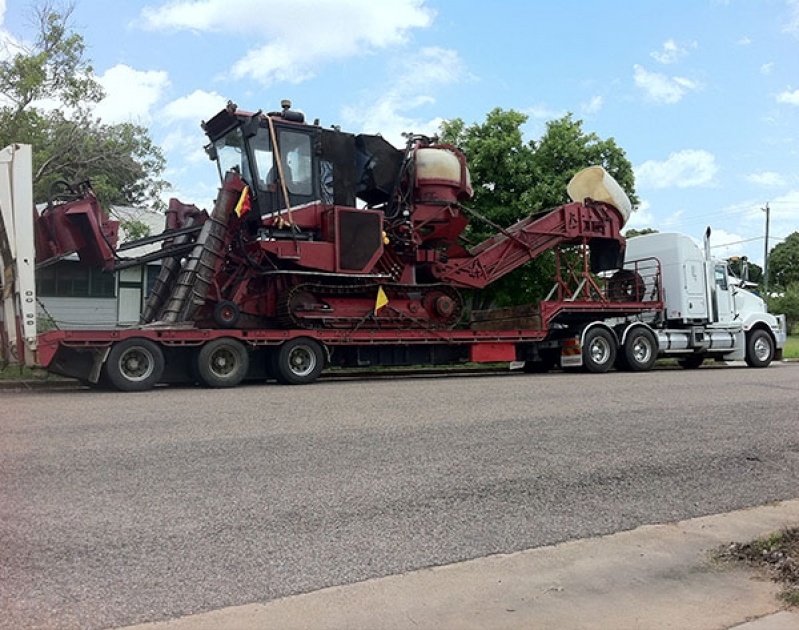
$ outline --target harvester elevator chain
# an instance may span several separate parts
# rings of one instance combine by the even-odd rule
[[[460,321],[464,308],[463,298],[455,288],[445,285],[351,284],[337,285],[316,283],[302,283],[295,286],[285,293],[278,306],[278,318],[281,325],[288,328],[337,328],[356,325],[360,328],[429,328],[444,329],[451,328]],[[390,309],[381,316],[374,315],[374,308],[358,313],[341,314],[325,300],[347,298],[374,301],[381,287],[388,299],[388,304],[382,308]],[[398,304],[418,306],[405,311]],[[303,317],[303,311],[315,313],[312,317]]]

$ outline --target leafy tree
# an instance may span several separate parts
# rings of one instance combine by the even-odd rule
[[[768,307],[770,312],[779,314],[780,313],[785,314],[787,322],[787,330],[790,332],[794,330],[799,319],[799,282],[794,282],[783,291],[776,292],[767,298]]]
[[[72,31],[69,22],[73,7],[58,8],[48,2],[35,9],[36,36],[30,46],[19,45],[0,64],[0,89],[5,97],[0,108],[0,147],[15,142],[33,145],[34,194],[36,201],[47,200],[55,183],[62,180],[70,184],[89,179],[103,204],[143,205],[148,202],[160,208],[159,193],[169,185],[161,178],[166,163],[161,151],[150,139],[146,128],[129,123],[106,124],[92,114],[93,107],[105,96],[85,55],[85,46],[82,36]]]
[[[120,221],[120,227],[124,232],[126,236],[126,241],[134,241],[151,235],[151,227],[142,221],[135,219],[124,219]]]
[[[743,279],[744,262],[746,262],[747,270],[747,279],[752,282],[758,283],[762,282],[763,272],[762,268],[758,265],[746,259],[746,257],[735,257],[729,259],[728,266],[731,272],[736,276]]]
[[[769,286],[774,285],[785,288],[792,284],[799,282],[799,232],[794,232],[788,236],[785,240],[778,244],[770,251],[768,260],[769,274]]]
[[[467,155],[475,195],[467,206],[473,215],[466,237],[477,243],[497,232],[497,226],[507,227],[531,214],[568,202],[566,187],[572,176],[581,169],[593,165],[602,165],[620,183],[635,204],[633,167],[613,139],[602,140],[596,134],[583,132],[582,121],[574,120],[570,114],[548,123],[544,135],[537,141],[525,142],[521,128],[528,117],[520,112],[496,108],[487,114],[485,122],[467,126],[461,118],[446,122],[441,127],[441,140],[458,146]],[[471,297],[474,309],[537,302],[551,290],[554,274],[554,256],[548,252]]]

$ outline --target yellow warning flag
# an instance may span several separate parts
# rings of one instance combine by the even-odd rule
[[[248,186],[245,186],[242,191],[241,195],[235,208],[236,215],[240,217],[251,209],[251,204],[249,196],[249,190]]]
[[[379,309],[385,306],[390,302],[385,292],[381,286],[379,286],[376,298],[375,307],[375,313],[379,312]]]

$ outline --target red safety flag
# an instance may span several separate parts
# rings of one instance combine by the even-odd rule
[[[242,191],[240,198],[235,208],[235,212],[238,217],[240,217],[245,214],[251,210],[251,203],[249,194],[249,190],[248,186],[245,186]]]

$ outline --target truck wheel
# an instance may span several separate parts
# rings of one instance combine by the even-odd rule
[[[248,372],[249,366],[249,356],[244,344],[235,339],[219,338],[206,343],[197,354],[197,377],[204,386],[214,388],[235,387],[244,379]]]
[[[685,369],[694,369],[698,368],[703,364],[706,357],[704,353],[699,353],[697,354],[692,354],[681,358],[677,361],[680,366]]]
[[[654,364],[658,357],[657,341],[653,333],[649,329],[639,327],[634,329],[629,332],[625,341],[623,352],[625,368],[635,372],[639,372],[648,371]]]
[[[213,318],[216,324],[221,328],[231,328],[235,327],[239,320],[240,316],[240,310],[237,304],[228,300],[223,300],[215,305],[213,312]]]
[[[746,354],[745,359],[748,366],[753,367],[767,367],[772,361],[774,354],[774,344],[770,335],[765,331],[761,329],[756,329],[747,333],[746,342]]]
[[[313,339],[305,338],[297,338],[284,342],[274,356],[273,367],[276,379],[281,383],[294,385],[311,383],[317,379],[321,373],[324,366],[324,352],[320,344]]]
[[[588,330],[585,335],[582,351],[583,353],[583,363],[586,370],[593,373],[603,373],[608,371],[613,365],[616,359],[617,349],[616,340],[614,335],[604,328],[596,327]]]
[[[161,379],[165,365],[163,354],[160,347],[151,340],[140,338],[131,338],[116,343],[111,349],[103,369],[108,382],[119,391],[145,391],[151,389]]]

